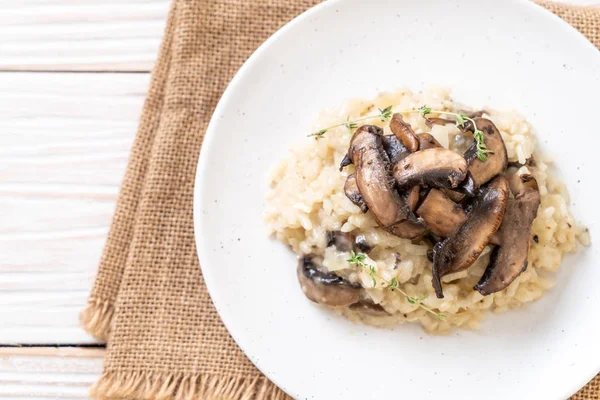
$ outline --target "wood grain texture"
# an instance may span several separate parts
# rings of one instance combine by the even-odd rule
[[[87,343],[95,341],[79,327],[78,314],[86,302],[106,235],[149,80],[149,74],[25,73],[5,73],[0,74],[0,208],[0,343]]]
[[[163,30],[170,0],[135,0],[131,1],[113,0],[21,0],[17,1],[3,0],[0,4],[0,70],[29,70],[36,71],[45,70],[82,71],[150,71],[156,56]]]
[[[96,381],[101,372],[104,349],[52,348],[0,348],[0,398],[4,400],[25,398],[30,399],[87,399],[89,386]]]

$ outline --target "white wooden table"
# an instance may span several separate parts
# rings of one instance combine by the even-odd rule
[[[84,306],[93,281],[142,105],[164,26],[170,0],[0,0],[0,399],[43,398],[87,398],[88,388],[101,373],[103,347],[79,327],[78,313]],[[575,4],[594,4],[599,0],[569,0]]]

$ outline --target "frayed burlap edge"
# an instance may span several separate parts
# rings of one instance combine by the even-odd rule
[[[175,400],[198,399],[225,400],[281,400],[290,398],[274,384],[264,377],[249,378],[240,376],[236,377],[228,377],[203,374],[199,375],[159,373],[143,371],[132,372],[127,370],[117,372],[105,372],[100,379],[90,390],[90,395],[97,400],[116,399],[171,399]]]
[[[106,340],[109,332],[110,332],[110,325],[113,319],[114,311],[114,307],[110,302],[97,299],[90,299],[88,304],[79,316],[80,323],[86,331],[95,337],[102,340]]]

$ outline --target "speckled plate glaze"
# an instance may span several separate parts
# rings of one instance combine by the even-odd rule
[[[391,331],[355,325],[309,302],[301,292],[295,275],[296,258],[288,249],[266,236],[262,215],[267,173],[291,144],[303,139],[321,109],[338,105],[350,97],[371,97],[379,92],[407,85],[415,90],[434,83],[453,88],[453,98],[475,107],[514,108],[523,113],[535,127],[542,149],[553,156],[570,190],[575,217],[589,225],[594,243],[599,218],[598,157],[600,130],[588,117],[596,115],[600,90],[600,54],[585,38],[560,19],[526,0],[373,0],[330,0],[304,13],[271,37],[242,67],[223,96],[213,116],[203,146],[196,180],[195,217],[197,246],[206,283],[220,315],[235,340],[259,369],[289,394],[299,399],[469,399],[564,399],[579,389],[600,370],[600,290],[599,250],[596,245],[564,260],[556,287],[540,301],[514,312],[487,316],[480,331],[458,331],[446,336],[430,336],[417,326],[403,325]]]

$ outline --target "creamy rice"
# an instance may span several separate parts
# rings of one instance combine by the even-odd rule
[[[341,308],[339,312],[352,320],[378,326],[388,326],[408,322],[419,322],[430,332],[446,332],[455,327],[477,328],[482,317],[488,311],[503,312],[538,299],[553,286],[552,275],[559,267],[564,254],[577,251],[579,244],[589,245],[589,233],[575,222],[568,208],[569,197],[565,185],[551,174],[550,159],[535,152],[536,140],[530,125],[519,113],[487,110],[485,116],[493,121],[500,131],[505,143],[509,161],[524,164],[533,156],[534,165],[521,167],[521,172],[529,172],[537,179],[541,196],[541,203],[531,231],[536,240],[531,241],[528,268],[505,290],[484,297],[473,289],[489,262],[489,245],[470,269],[443,278],[445,299],[436,298],[432,286],[431,262],[426,258],[429,247],[425,242],[398,238],[380,228],[370,212],[364,213],[345,196],[343,189],[347,176],[355,170],[352,165],[340,172],[338,167],[348,148],[351,134],[346,127],[333,128],[319,139],[303,138],[294,145],[273,171],[270,190],[267,195],[266,220],[270,234],[289,246],[297,255],[314,254],[323,257],[323,267],[365,287],[366,294],[374,303],[382,306],[389,315],[377,316]],[[377,113],[377,108],[394,105],[393,110],[414,109],[426,104],[434,110],[465,111],[464,107],[452,102],[449,89],[431,88],[423,92],[414,93],[406,89],[380,95],[373,100],[351,100],[338,110],[324,111],[314,126],[315,130],[342,122],[349,116],[350,120]],[[414,297],[428,296],[421,303],[445,315],[445,320],[441,320],[428,313],[417,304],[411,304],[403,294],[384,288],[372,288],[372,278],[367,272],[348,263],[349,253],[340,252],[333,247],[326,248],[328,230],[364,234],[373,248],[365,261],[375,267],[379,276],[388,281],[395,277],[405,292]],[[447,149],[458,132],[455,126],[435,126],[430,130],[419,114],[405,114],[405,120],[411,124],[415,132],[430,132]],[[387,123],[374,118],[364,123],[385,127]],[[295,274],[295,266],[290,265],[290,274]]]

